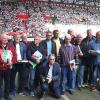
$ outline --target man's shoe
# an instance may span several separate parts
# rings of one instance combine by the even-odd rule
[[[38,95],[38,100],[43,100],[45,95],[45,92],[41,93]]]
[[[30,96],[33,96],[31,97],[35,96],[34,93],[35,92],[30,92]]]
[[[77,87],[78,90],[81,91],[81,87]]]
[[[12,96],[10,95],[9,95],[6,100],[12,100]]]
[[[24,96],[26,96],[26,92],[24,91],[22,92],[20,92],[19,95]]]
[[[64,95],[65,93],[65,91],[61,91],[61,95]]]
[[[12,91],[10,94],[13,96],[16,96],[16,91]]]
[[[38,100],[45,100],[43,98],[39,98]]]
[[[73,95],[73,91],[69,90],[69,94]]]

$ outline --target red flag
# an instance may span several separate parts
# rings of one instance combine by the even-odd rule
[[[24,20],[24,21],[28,20],[29,16],[28,14],[24,13],[18,13],[17,15],[16,13],[16,18],[21,19],[19,20]]]
[[[47,21],[51,20],[51,16],[47,15],[45,17],[44,15],[44,20],[49,20]]]

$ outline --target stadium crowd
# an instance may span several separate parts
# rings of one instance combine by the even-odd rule
[[[77,7],[75,8],[68,7],[70,8],[64,7],[54,6],[38,5],[30,3],[26,4],[20,3],[15,4],[7,3],[0,3],[0,24],[3,28],[4,30],[2,31],[8,31],[6,32],[15,31],[21,31],[29,33],[34,33],[38,32],[42,37],[42,34],[40,33],[44,33],[47,29],[45,29],[45,23],[50,22],[48,23],[52,23],[52,21],[48,20],[50,21],[45,20],[45,16],[49,16],[54,17],[55,15],[54,23],[59,24],[59,23],[62,24],[80,24],[97,25],[99,25],[100,23],[99,10],[95,9],[91,9],[91,8],[87,10],[88,9],[82,8]],[[24,13],[29,15],[29,18],[26,20],[20,19],[15,16],[19,13]]]
[[[34,41],[30,42],[27,41],[27,35],[25,34],[21,36],[19,34],[15,34],[12,39],[9,40],[7,34],[3,33],[1,34],[0,39],[0,100],[2,100],[3,96],[7,100],[12,100],[14,95],[15,97],[18,92],[20,94],[18,95],[26,96],[28,91],[30,96],[33,96],[38,95],[38,100],[43,100],[43,97],[47,94],[49,94],[56,98],[60,98],[60,96],[65,94],[65,92],[69,92],[72,96],[74,93],[75,86],[80,92],[82,88],[82,87],[89,86],[91,91],[96,91],[97,93],[97,89],[96,85],[98,80],[100,80],[100,31],[97,32],[95,37],[94,35],[93,37],[93,33],[91,29],[86,30],[87,36],[83,39],[81,34],[76,35],[75,37],[74,32],[72,29],[68,29],[68,32],[66,32],[66,35],[63,40],[59,38],[59,31],[57,30],[52,31],[54,32],[48,31],[46,33],[46,39],[45,39],[41,41],[41,40],[40,36],[36,34],[34,37]],[[18,71],[18,87],[17,89],[15,81],[16,79],[16,75]],[[2,89],[3,81],[4,79],[4,94],[2,90]],[[29,91],[26,90],[28,89]]]
[[[28,92],[31,97],[37,95],[39,100],[43,100],[43,97],[47,94],[49,94],[56,98],[60,98],[60,96],[65,94],[65,92],[69,92],[72,96],[74,93],[74,89],[77,88],[81,92],[82,88],[88,86],[91,92],[92,91],[98,92],[96,85],[99,80],[100,82],[100,31],[96,32],[96,36],[93,36],[93,33],[91,29],[86,30],[87,35],[85,38],[80,34],[75,35],[73,29],[68,29],[64,38],[64,40],[59,37],[60,30],[54,30],[53,32],[49,31],[45,28],[45,23],[62,24],[84,24],[99,25],[100,23],[99,11],[95,9],[88,9],[76,7],[75,9],[68,7],[70,8],[54,6],[39,5],[31,3],[23,4],[24,3],[11,4],[13,3],[0,2],[0,59],[0,100],[3,98],[7,100],[13,100],[13,97],[18,93],[22,96],[26,96]],[[20,32],[33,34],[34,41],[29,42],[27,38],[27,34],[20,35]],[[11,32],[15,32],[18,34],[13,34],[13,38],[9,40],[8,33]],[[24,14],[30,16],[23,18],[18,16],[18,14]],[[18,88],[16,85],[16,76],[18,79]],[[49,19],[45,20],[46,16],[50,16]],[[50,18],[55,17],[54,22]],[[4,80],[4,85],[2,84]],[[3,85],[4,87],[4,92],[3,89]],[[17,75],[18,72],[18,77]]]

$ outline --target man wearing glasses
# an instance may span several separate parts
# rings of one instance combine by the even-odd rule
[[[48,60],[44,65],[43,63],[43,65],[40,69],[40,74],[39,72],[40,78],[40,80],[41,92],[39,96],[40,99],[38,100],[43,100],[40,98],[43,98],[45,92],[48,91],[51,93],[52,92],[54,97],[56,98],[60,98],[60,94],[59,85],[61,70],[59,65],[56,61],[55,63],[55,56],[56,55],[53,54],[49,55]]]
[[[42,45],[45,51],[45,55],[47,59],[50,54],[54,54],[57,55],[56,50],[56,45],[54,41],[52,39],[52,32],[48,31],[47,33],[46,31],[46,39],[41,42]]]

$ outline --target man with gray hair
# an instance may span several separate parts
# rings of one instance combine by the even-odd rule
[[[50,54],[48,57],[48,59],[46,63],[45,63],[41,66],[39,71],[40,79],[41,92],[39,96],[39,100],[42,100],[44,93],[48,91],[49,89],[49,93],[53,93],[51,94],[56,98],[60,98],[60,83],[59,85],[60,81],[61,69],[59,64],[56,62],[55,61],[55,55],[54,54]]]
[[[90,53],[92,57],[92,64],[93,64],[93,72],[92,72],[92,86],[91,89],[92,91],[98,91],[96,90],[97,76],[100,76],[100,31],[99,31],[96,33],[96,40],[90,43],[89,46],[90,46]],[[97,53],[93,53],[93,51],[97,52]],[[93,50],[92,52],[91,50]],[[100,77],[99,78],[100,78]],[[100,80],[100,79],[99,80]]]
[[[18,71],[20,82],[20,95],[25,96],[26,95],[25,86],[25,81],[23,80],[25,80],[23,75],[24,75],[25,64],[22,62],[20,61],[26,60],[26,45],[22,42],[20,40],[20,35],[19,34],[15,34],[14,37],[14,41],[12,43],[16,51],[17,55],[17,62],[18,63],[14,64],[14,66],[11,71],[11,77],[10,90],[12,95],[15,96],[16,94],[16,89],[15,82],[16,74]]]
[[[91,76],[92,72],[92,66],[91,57],[88,52],[89,48],[89,44],[93,42],[94,40],[95,42],[95,37],[93,35],[92,29],[87,29],[87,36],[82,40],[81,44],[83,55],[82,59],[83,57],[83,62],[85,66],[84,79],[85,87],[89,82],[91,85],[91,80],[92,76],[91,78],[92,74]],[[87,63],[87,61],[88,61],[88,62]]]
[[[2,92],[3,81],[4,79],[4,87],[5,85],[4,90],[4,98],[7,100],[12,100],[12,96],[11,98],[9,91],[10,93],[10,79],[11,81],[10,77],[11,69],[13,64],[16,63],[17,59],[17,56],[13,45],[9,43],[8,42],[8,36],[5,34],[1,34],[0,39],[1,37],[0,41],[1,39],[0,44],[0,100],[2,100],[3,95],[2,97],[3,92],[2,94],[3,90]]]
[[[73,94],[73,92],[75,85],[75,69],[74,71],[75,64],[76,50],[75,46],[70,43],[71,41],[71,36],[68,34],[67,34],[64,39],[64,45],[61,46],[60,51],[60,57],[61,71],[61,92],[63,96],[66,90],[66,85],[68,85],[68,90],[70,94]],[[69,86],[67,82],[67,81],[69,81]]]

